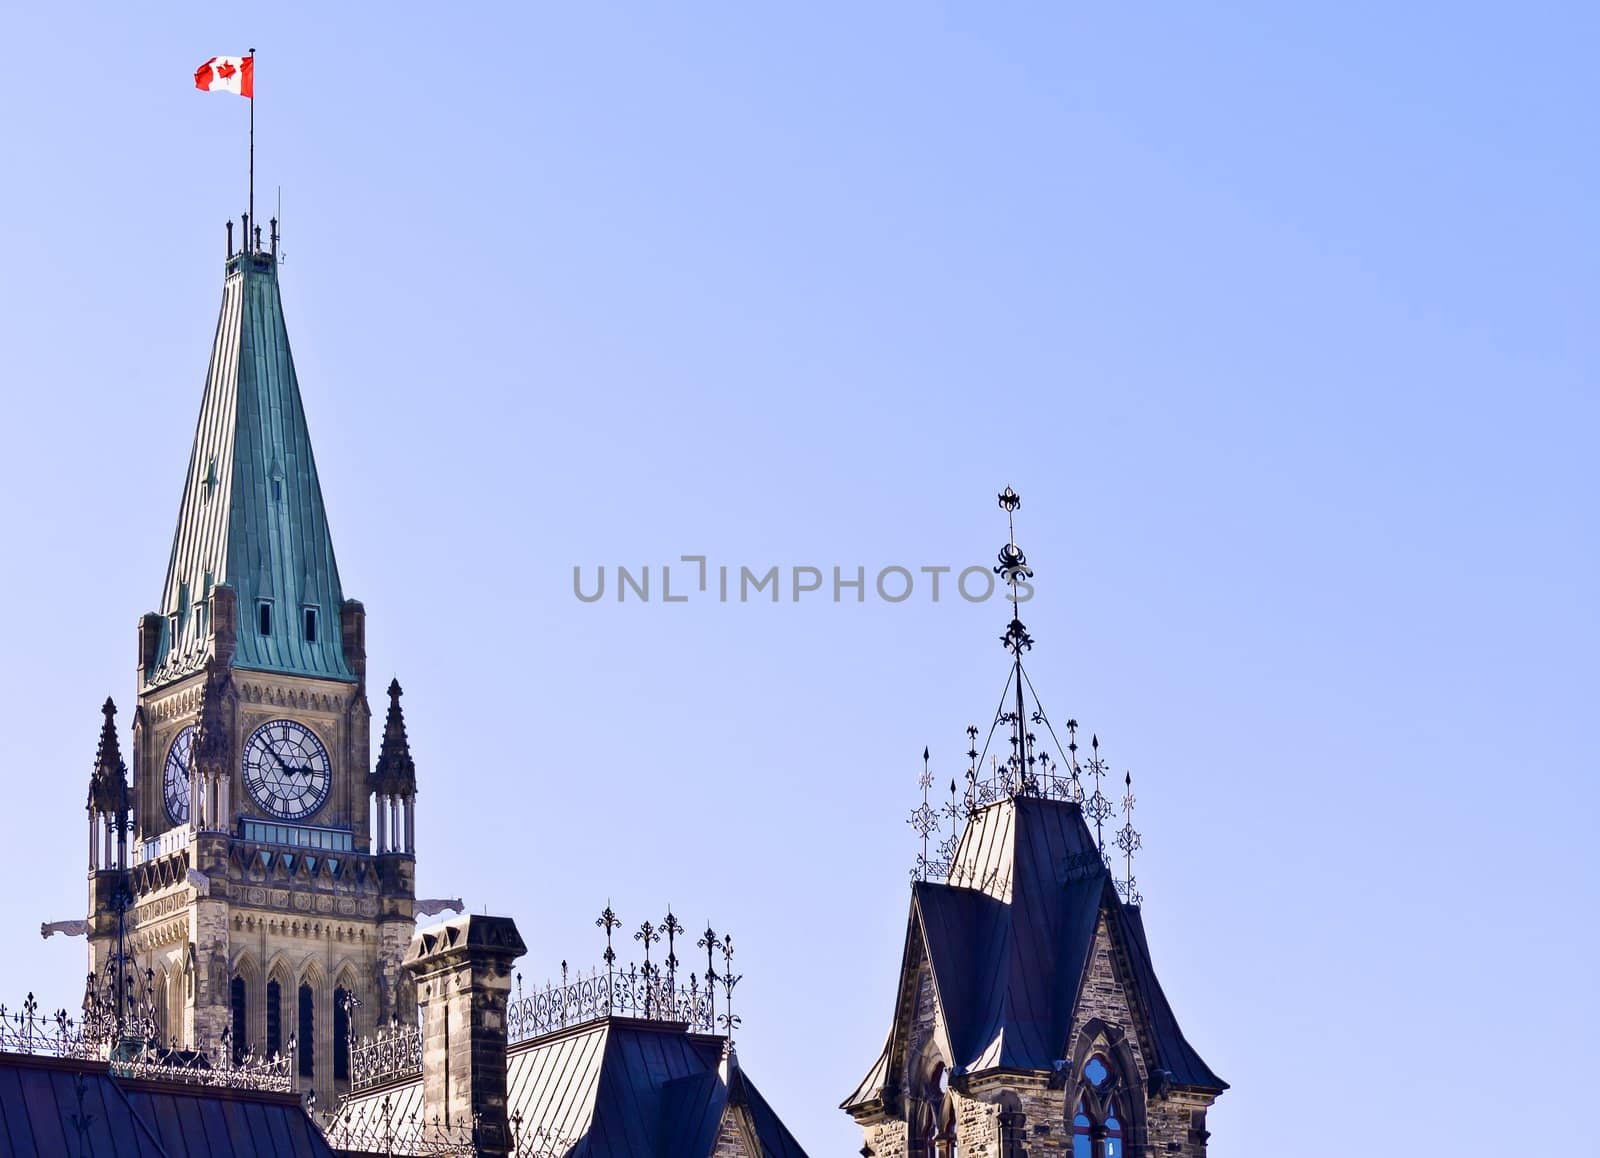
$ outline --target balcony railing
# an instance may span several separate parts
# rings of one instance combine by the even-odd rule
[[[30,993],[21,1007],[13,1010],[0,1004],[0,1052],[103,1062],[114,1075],[129,1078],[143,1078],[253,1090],[288,1092],[293,1091],[293,1045],[285,1055],[261,1060],[249,1055],[235,1064],[225,1040],[214,1057],[202,1051],[170,1049],[134,1030],[132,1021],[119,1027],[95,1013],[82,1021],[69,1017],[64,1009],[42,1014],[34,995]]]
[[[420,1074],[422,1066],[421,1037],[419,1027],[412,1025],[392,1024],[385,1028],[380,1028],[376,1035],[353,1044],[351,1050],[351,1093]]]
[[[179,826],[136,844],[131,847],[131,867],[155,861],[165,856],[188,847],[190,842],[190,829],[186,826]]]
[[[562,1029],[612,1016],[685,1023],[694,1032],[715,1033],[716,1017],[711,993],[693,973],[685,984],[654,970],[631,967],[627,971],[599,972],[556,983],[523,996],[519,982],[517,995],[510,1000],[507,1011],[508,1041],[513,1044]]]

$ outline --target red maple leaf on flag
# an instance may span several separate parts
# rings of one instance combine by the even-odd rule
[[[225,80],[231,77],[238,71],[237,67],[230,62],[224,61],[217,66],[215,70],[218,76]]]

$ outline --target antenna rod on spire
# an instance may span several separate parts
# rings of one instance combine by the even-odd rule
[[[254,63],[256,51],[253,47],[249,50],[250,62],[250,74],[252,85],[249,100],[250,109],[249,118],[249,176],[248,209],[250,219],[253,223],[255,219],[253,207],[254,171],[254,114],[255,104],[253,80],[254,74]],[[246,245],[251,244],[248,235],[245,240]]]

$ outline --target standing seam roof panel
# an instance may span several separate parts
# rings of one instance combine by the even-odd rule
[[[352,681],[337,625],[343,597],[311,442],[283,315],[276,267],[269,258],[241,255],[231,259],[162,599],[163,622],[159,660],[150,682],[159,684],[199,669],[209,647],[191,610],[205,595],[205,576],[236,590],[238,614],[236,667]],[[319,621],[314,642],[304,638],[302,607],[316,607]],[[263,599],[273,603],[271,634],[258,632],[258,604]],[[179,635],[172,637],[171,615],[180,613]]]

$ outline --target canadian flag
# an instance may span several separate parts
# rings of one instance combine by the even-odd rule
[[[253,57],[240,57],[218,56],[212,58],[199,67],[195,74],[195,87],[201,91],[233,93],[248,98],[253,98]]]

